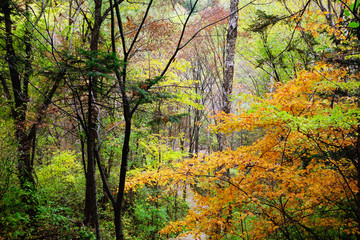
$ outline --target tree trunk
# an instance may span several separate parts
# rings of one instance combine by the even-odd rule
[[[96,229],[96,238],[100,239],[97,200],[96,188],[95,169],[95,154],[94,150],[96,146],[96,112],[94,108],[94,104],[92,101],[93,95],[93,89],[92,85],[93,83],[93,79],[91,76],[89,80],[88,99],[88,122],[86,131],[87,133],[87,160],[86,183],[85,210],[84,225],[90,225]]]
[[[86,183],[85,209],[84,214],[84,223],[91,226],[95,228],[96,232],[96,239],[100,239],[100,233],[98,211],[96,188],[95,168],[96,164],[95,159],[96,139],[97,134],[96,129],[98,113],[95,106],[97,98],[96,89],[94,92],[94,87],[96,87],[97,81],[97,76],[93,77],[89,77],[88,96],[88,105],[87,128],[86,130],[87,134],[87,160]],[[100,33],[100,29],[102,22],[101,10],[102,4],[102,0],[94,0],[95,5],[95,9],[94,24],[92,29],[90,45],[90,51],[97,51]]]
[[[4,16],[6,36],[6,51],[7,55],[6,57],[9,69],[12,89],[13,91],[13,100],[15,104],[12,107],[12,116],[15,122],[16,131],[15,133],[18,144],[18,150],[19,154],[18,163],[18,175],[21,188],[27,192],[32,193],[36,190],[35,181],[32,174],[32,168],[30,155],[32,147],[32,142],[26,132],[26,126],[25,126],[28,96],[28,88],[27,90],[29,73],[28,71],[25,75],[23,82],[18,69],[18,61],[20,57],[16,53],[13,45],[12,30],[12,25],[10,5],[9,1],[4,1],[1,5]],[[31,54],[30,38],[29,36],[25,36],[26,54],[27,58],[30,53]],[[33,203],[29,198],[31,194],[25,195],[23,201],[28,204]],[[26,70],[30,69],[30,66],[26,66]],[[26,65],[31,63],[25,60]],[[30,33],[26,31],[25,35]],[[4,79],[3,85],[6,84]]]
[[[51,102],[60,83],[64,76],[64,72],[62,69],[54,76],[52,86],[47,92],[42,101],[34,100],[33,102],[38,104],[32,109],[39,109],[34,114],[36,118],[30,127],[25,126],[30,122],[27,118],[27,114],[29,99],[29,80],[33,74],[32,63],[33,58],[32,31],[33,26],[27,19],[25,25],[23,42],[18,46],[18,42],[14,42],[12,30],[13,28],[13,21],[11,18],[12,10],[16,15],[16,8],[12,9],[12,3],[8,0],[0,2],[0,11],[4,14],[3,19],[5,26],[5,43],[6,59],[9,73],[3,76],[9,76],[9,82],[2,76],[0,76],[1,84],[4,90],[5,96],[9,103],[12,115],[15,125],[15,135],[18,145],[18,154],[17,167],[20,186],[24,193],[21,198],[27,212],[31,218],[35,217],[37,201],[35,197],[36,189],[36,183],[33,174],[33,165],[35,138],[37,129],[45,115],[47,109]],[[30,8],[26,3],[26,10],[23,14],[29,17],[31,13]],[[14,46],[18,47],[15,51]]]
[[[128,100],[124,100],[124,110],[125,126],[125,130],[124,141],[122,151],[122,159],[120,172],[118,192],[116,202],[114,208],[114,215],[115,219],[114,219],[116,234],[116,240],[124,240],[123,231],[123,226],[121,216],[122,204],[124,199],[126,175],[127,171],[128,159],[131,131],[131,122],[132,117]]]
[[[225,114],[229,114],[231,111],[231,96],[233,87],[234,69],[234,64],[235,48],[237,37],[238,15],[238,10],[239,0],[230,0],[230,9],[229,24],[227,32],[227,36],[225,54],[225,66],[223,79],[222,86],[222,105],[221,109]],[[218,138],[219,151],[224,150],[228,144],[226,137],[224,133],[219,133]]]

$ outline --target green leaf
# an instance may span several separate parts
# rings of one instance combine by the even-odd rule
[[[348,26],[351,28],[358,28],[360,24],[356,22],[350,22]]]
[[[360,1],[358,1],[357,0],[356,5],[352,4],[350,6],[351,11],[353,12],[359,7]]]
[[[344,15],[348,17],[350,16],[350,14],[349,10],[345,9],[344,11]]]

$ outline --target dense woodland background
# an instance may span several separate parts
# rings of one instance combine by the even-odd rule
[[[0,239],[173,239],[182,237],[216,239],[360,239],[360,75],[359,70],[360,0],[90,0],[1,0],[0,8]]]

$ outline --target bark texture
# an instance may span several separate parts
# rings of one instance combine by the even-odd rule
[[[237,37],[238,17],[238,10],[239,0],[230,0],[230,10],[229,23],[227,33],[225,55],[225,62],[224,66],[225,66],[223,77],[222,86],[222,105],[221,110],[228,115],[231,111],[231,98],[233,87],[234,70],[235,60],[235,49]],[[219,151],[221,151],[225,149],[227,145],[227,140],[225,134],[219,133],[218,137]]]

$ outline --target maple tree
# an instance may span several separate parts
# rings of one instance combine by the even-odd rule
[[[274,84],[274,92],[267,95],[264,99],[251,96],[243,96],[244,105],[240,101],[238,108],[239,114],[218,114],[219,124],[213,127],[214,131],[230,133],[235,131],[261,129],[263,136],[249,146],[242,146],[235,150],[230,149],[207,156],[202,156],[165,166],[160,170],[140,176],[135,175],[128,187],[133,188],[146,182],[162,183],[172,181],[192,186],[196,205],[196,209],[190,209],[185,220],[171,223],[160,232],[164,234],[171,232],[192,232],[196,234],[204,233],[215,239],[296,239],[359,238],[358,208],[359,204],[358,125],[359,106],[358,99],[358,73],[354,68],[355,62],[338,60],[336,64],[318,63],[307,70],[298,71],[295,79],[283,84]],[[356,40],[345,32],[337,32],[344,45],[353,46]],[[308,30],[312,35],[316,31],[310,24]],[[230,175],[224,175],[225,170],[230,168]],[[334,62],[330,55],[325,56],[330,62]]]
[[[193,191],[197,209],[190,210],[185,220],[174,222],[161,231],[165,232],[189,230],[196,233],[204,233],[215,238],[233,237],[252,238],[307,238],[322,239],[337,236],[341,238],[359,233],[358,210],[359,180],[357,159],[358,131],[358,104],[356,96],[338,94],[342,92],[354,93],[358,89],[357,74],[349,74],[346,70],[320,63],[312,71],[300,73],[297,78],[283,85],[279,85],[276,91],[265,99],[252,99],[253,104],[250,109],[245,109],[238,115],[218,115],[224,122],[215,128],[226,133],[243,129],[263,128],[265,136],[249,146],[241,147],[234,151],[228,150],[198,159],[174,163],[171,167],[164,165],[162,170],[135,177],[128,187],[144,182],[156,184],[164,184],[171,179],[196,186],[201,191]],[[219,169],[222,165],[231,170],[231,176],[227,176]]]

